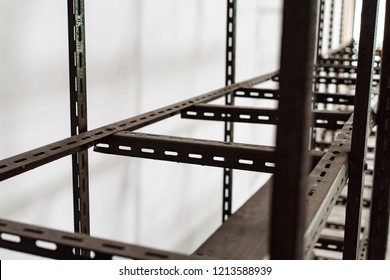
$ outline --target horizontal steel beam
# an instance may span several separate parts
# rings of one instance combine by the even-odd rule
[[[322,249],[326,250],[333,251],[343,252],[344,241],[342,237],[330,236],[331,235],[327,236],[321,236],[317,242],[316,246],[314,247],[317,249]]]
[[[274,171],[275,155],[274,148],[263,146],[206,140],[146,134],[130,132],[120,132],[101,140],[95,147],[93,151],[104,153],[136,157],[162,160],[218,167],[227,167],[236,169],[254,171],[271,173]]]
[[[329,76],[323,76],[319,75],[321,76],[316,76],[314,77],[316,82],[322,84],[348,85],[356,85],[356,78],[354,77],[349,77]],[[379,84],[379,78],[373,78],[372,85],[375,86]]]
[[[182,110],[181,115],[182,118],[191,119],[197,119],[215,121],[228,121],[232,122],[255,123],[276,125],[278,122],[278,110],[276,109],[255,108],[224,105],[220,105],[200,104]],[[314,127],[337,130],[336,129],[341,129],[352,113],[353,112],[333,111],[328,111],[314,110]]]
[[[314,92],[313,95],[314,100],[316,103],[344,105],[354,105],[354,95],[348,94],[334,93],[318,92]],[[235,91],[235,97],[252,98],[265,99],[278,100],[279,98],[278,89],[270,89],[248,88],[241,88]]]
[[[167,260],[190,259],[197,258],[184,255],[157,250],[139,246],[97,238],[91,237],[87,235],[62,231],[11,221],[0,219],[0,247],[22,252],[55,259],[96,259],[134,259]],[[75,253],[79,249],[91,251],[91,257],[76,255]]]
[[[53,143],[27,152],[4,159],[0,161],[0,181],[2,181],[35,168],[82,150],[87,149],[94,145],[94,142],[118,132],[128,130],[135,130],[157,122],[180,113],[184,109],[193,105],[212,101],[240,88],[245,87],[251,87],[257,84],[264,82],[273,78],[279,72],[274,72],[239,83],[233,84],[217,90],[189,99],[152,111],[98,128]]]
[[[355,74],[357,71],[357,66],[352,65],[336,64],[323,64],[321,63],[316,66],[321,72],[321,70],[330,73],[344,73]],[[380,74],[380,67],[374,67],[374,73],[376,74]]]

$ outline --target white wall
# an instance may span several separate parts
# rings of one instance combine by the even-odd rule
[[[86,0],[87,72],[89,129],[113,122],[224,86],[224,57],[226,0]],[[190,254],[219,226],[221,218],[222,169],[97,154],[90,151],[90,166],[91,232],[95,236]],[[0,158],[5,158],[70,136],[69,117],[66,0],[0,0]],[[0,217],[69,231],[73,229],[72,210],[71,159],[67,157],[50,164],[0,183]],[[238,3],[238,30],[237,81],[245,79],[278,69],[281,19],[281,0],[245,0]],[[177,117],[141,130],[148,132],[223,140],[223,123],[181,120]],[[260,186],[267,176],[246,172],[236,172],[234,184],[234,209],[238,207]],[[273,145],[273,129],[265,126],[237,125],[237,141]],[[0,258],[31,258],[29,256],[0,249]]]

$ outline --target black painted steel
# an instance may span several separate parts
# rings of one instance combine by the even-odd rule
[[[86,58],[85,35],[85,25],[84,0],[68,0],[68,30],[69,52],[69,70],[70,92],[71,131],[72,136],[88,131],[87,120],[86,74]],[[73,195],[74,230],[79,233],[90,234],[89,201],[89,189],[88,154],[88,150],[81,150],[76,153],[72,154],[72,171]],[[76,252],[79,254],[89,254],[86,252]]]
[[[237,6],[237,0],[227,0],[227,19],[226,56],[225,85],[228,86],[235,83],[236,55],[236,28]],[[224,168],[223,172],[222,213],[222,222],[226,221],[232,213],[232,205],[233,183],[233,170],[229,168]],[[224,142],[234,142],[234,122],[226,121],[224,125]],[[234,92],[230,92],[225,97],[225,105],[234,105]]]
[[[181,116],[188,119],[197,119],[213,121],[224,121],[235,122],[250,123],[269,124],[274,125],[278,124],[278,112],[276,109],[258,108],[231,106],[212,105],[206,104],[202,104],[193,106],[182,111]],[[341,129],[352,113],[352,111],[340,111],[318,110],[313,111],[314,118],[314,122],[310,125],[315,127],[336,130]]]
[[[386,8],[384,38],[382,49],[382,63],[381,80],[378,104],[377,119],[378,124],[377,129],[377,136],[375,148],[375,156],[374,175],[371,213],[368,246],[368,259],[385,259],[386,254],[389,222],[390,202],[390,145],[390,90],[389,86],[390,76],[390,23],[389,19],[390,15],[390,1],[386,1]]]
[[[353,133],[351,148],[351,153],[349,171],[350,175],[348,187],[348,200],[346,210],[346,216],[345,237],[343,259],[357,259],[359,251],[360,241],[361,213],[362,205],[362,192],[364,185],[364,167],[366,158],[367,140],[369,132],[368,119],[369,121],[369,109],[372,87],[373,67],[376,30],[378,9],[378,0],[363,0],[360,36],[358,66],[357,73],[354,110]]]
[[[95,151],[105,153],[128,156],[194,164],[236,169],[270,173],[274,172],[275,160],[275,152],[273,147],[225,142],[179,137],[137,133],[133,132],[119,132],[114,135],[101,140],[95,147]]]
[[[284,0],[281,64],[279,79],[280,83],[279,90],[280,97],[279,102],[279,121],[277,129],[276,168],[274,178],[274,185],[272,197],[271,236],[270,253],[272,259],[303,259],[303,241],[305,210],[305,194],[307,186],[307,176],[310,164],[308,155],[309,139],[309,128],[312,120],[311,107],[311,96],[313,84],[312,79],[314,63],[315,31],[318,2],[311,0],[300,1]],[[289,131],[294,131],[293,135]]]
[[[0,247],[31,254],[50,258],[70,260],[89,259],[97,260],[106,259],[138,259],[161,260],[188,259],[195,259],[198,257],[191,257],[184,255],[133,245],[115,241],[91,237],[87,235],[83,234],[67,232],[38,226],[0,219]],[[90,255],[80,255],[76,253],[78,251],[90,252]]]
[[[2,181],[43,165],[82,150],[87,149],[94,145],[94,142],[120,131],[129,130],[135,130],[157,122],[178,114],[184,109],[194,105],[211,101],[224,96],[230,92],[243,87],[251,87],[257,84],[264,82],[273,78],[279,72],[273,72],[243,82],[209,92],[205,94],[192,98],[152,111],[148,112],[92,130],[55,142],[27,152],[4,159],[0,161],[0,181]]]

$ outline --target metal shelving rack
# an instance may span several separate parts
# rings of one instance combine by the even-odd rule
[[[324,249],[342,254],[344,259],[385,259],[389,217],[390,123],[389,61],[390,27],[386,23],[381,61],[375,60],[374,51],[378,9],[378,0],[363,0],[362,21],[358,53],[352,37],[343,42],[346,33],[351,33],[354,17],[345,17],[346,11],[355,10],[355,1],[342,0],[340,28],[334,25],[335,4],[332,0],[329,9],[325,8],[326,0],[284,1],[281,70],[237,83],[235,77],[237,0],[227,0],[226,81],[225,87],[149,112],[91,130],[87,129],[87,115],[84,12],[84,0],[68,0],[71,137],[0,161],[0,181],[5,180],[66,156],[72,156],[74,201],[74,232],[67,232],[0,219],[0,247],[46,257],[60,259],[112,259],[119,257],[134,259],[265,259],[296,259],[325,258],[318,252]],[[191,255],[183,255],[89,236],[88,151],[92,147],[95,152],[219,167],[223,168],[223,224]],[[134,131],[178,114],[183,118],[225,122],[224,141],[216,141],[139,133]],[[276,174],[234,214],[231,209],[233,169]],[[273,147],[235,143],[233,129],[234,122],[277,125],[277,146]],[[236,98],[277,99],[279,109],[238,107],[233,104]],[[340,29],[340,47],[326,55],[322,52],[325,14],[330,14],[328,45],[332,49],[335,27]],[[332,212],[337,208],[346,209],[346,222],[332,220]],[[361,224],[361,210],[370,212],[369,223]],[[373,87],[379,88],[377,110],[373,106]],[[277,90],[262,86],[270,80],[279,85]],[[225,105],[212,105],[208,103],[219,98],[225,98]],[[375,149],[366,145],[369,137],[376,137]],[[375,156],[373,167],[365,168],[366,162],[371,159],[374,152]],[[386,2],[386,19],[390,19],[390,1]],[[365,183],[364,173],[373,178],[373,184]],[[333,230],[346,236],[328,235]],[[363,195],[363,186],[373,195]],[[343,85],[349,92],[338,92]],[[376,133],[371,131],[376,125]]]

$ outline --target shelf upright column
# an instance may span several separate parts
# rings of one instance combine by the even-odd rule
[[[330,15],[329,22],[328,39],[328,53],[330,53],[332,51],[333,47],[333,35],[334,19],[335,1],[333,0],[331,0],[330,5]]]
[[[281,52],[280,83],[279,91],[280,95],[279,106],[279,117],[277,131],[276,162],[272,200],[270,255],[271,259],[303,259],[303,241],[305,218],[305,196],[308,184],[309,160],[308,148],[310,127],[312,123],[311,101],[313,86],[313,71],[316,27],[318,8],[318,1],[308,0],[284,0],[282,44]]]
[[[363,204],[362,196],[364,185],[364,166],[366,161],[367,141],[369,130],[368,120],[370,97],[372,89],[372,82],[377,19],[379,2],[378,0],[363,0],[360,35],[356,85],[352,136],[350,162],[349,163],[349,177],[345,227],[344,246],[343,259],[357,259],[360,245],[361,218],[362,202]]]
[[[236,24],[237,4],[237,0],[227,0],[227,17],[226,58],[225,81],[226,87],[235,83],[235,68],[236,46]],[[223,173],[223,201],[222,222],[226,221],[232,213],[232,194],[233,174],[233,170],[230,168],[224,168]],[[224,142],[234,142],[234,122],[227,121],[224,125]],[[234,92],[229,92],[225,97],[225,105],[234,105]]]
[[[390,46],[390,1],[386,1],[386,12],[384,30],[384,36],[382,53],[380,87],[377,116],[377,136],[375,150],[375,160],[374,171],[373,192],[371,206],[371,212],[368,248],[368,259],[385,259],[387,244],[389,222],[390,202],[390,137],[390,89],[389,85],[390,77],[390,54],[389,50]]]
[[[343,45],[344,41],[344,37],[345,23],[345,0],[341,0],[341,4],[340,21],[340,29],[339,40],[339,44],[340,46]]]
[[[86,86],[86,59],[85,36],[85,25],[84,0],[68,0],[68,30],[69,52],[69,70],[70,92],[71,131],[71,135],[73,136],[87,131],[87,109]],[[89,204],[89,193],[88,162],[88,150],[84,150],[72,155],[73,196],[74,218],[74,229],[76,233],[90,234]],[[75,254],[87,254],[80,251]]]

